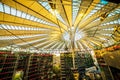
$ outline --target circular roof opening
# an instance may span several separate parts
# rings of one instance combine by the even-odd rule
[[[69,32],[65,32],[63,35],[64,40],[69,41],[71,40],[70,35],[70,33],[73,33],[74,35],[74,39],[75,41],[79,40],[84,37],[84,33],[81,31],[77,32],[79,31],[75,31],[74,27],[70,27],[72,28],[67,30],[69,30]],[[74,32],[75,32],[75,33],[74,34]]]

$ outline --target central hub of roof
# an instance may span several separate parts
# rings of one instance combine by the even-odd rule
[[[64,40],[69,41],[71,40],[70,36],[72,35],[70,34],[74,34],[74,40],[77,41],[84,37],[84,33],[81,31],[77,31],[76,29],[76,32],[74,27],[72,27],[68,29],[68,31],[63,34],[63,36]]]

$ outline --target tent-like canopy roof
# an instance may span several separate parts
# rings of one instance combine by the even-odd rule
[[[115,43],[120,41],[120,4],[112,3],[113,2],[108,2],[104,0],[1,0],[0,5],[0,47],[7,47],[9,46],[22,48],[27,49],[48,50],[53,50],[51,51],[57,50],[61,51],[60,50],[64,51],[67,49],[71,50],[70,49],[74,48],[76,50],[85,50],[94,49],[97,47],[106,47],[115,44]]]

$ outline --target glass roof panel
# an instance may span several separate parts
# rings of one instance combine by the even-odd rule
[[[41,2],[39,1],[40,4],[47,10],[52,14],[56,16],[59,20],[65,24],[65,22],[61,16],[58,12],[58,11],[52,9],[49,4],[48,2]],[[54,26],[55,26],[55,25],[54,24]]]
[[[11,15],[15,15],[14,16],[16,15],[16,9],[15,8],[11,8]]]
[[[9,6],[5,4],[4,3],[4,8],[3,7],[2,3],[0,3],[0,8],[1,10],[0,11],[3,12],[3,9],[5,8],[5,13],[6,13],[10,14],[10,12],[11,12],[11,15],[23,18],[37,22],[38,18],[27,13],[23,12],[19,10],[16,10],[16,9]],[[50,23],[47,25],[54,26],[52,25],[56,26],[56,25],[48,22],[46,23]],[[44,22],[44,23],[40,22],[43,24],[47,24]],[[10,7],[11,9],[11,11],[10,11]],[[44,20],[43,19],[43,21],[44,21]]]
[[[40,19],[37,19],[37,22],[40,22]]]
[[[119,21],[119,19],[112,21],[102,24],[100,25],[105,25],[116,24],[120,24]]]
[[[51,43],[43,47],[44,49],[50,46],[51,45],[55,44],[55,41],[52,41]]]
[[[47,34],[37,34],[35,35],[27,35],[17,36],[20,38],[27,38],[38,37],[43,36],[47,36]]]
[[[108,28],[102,30],[114,30],[114,26],[113,28]]]
[[[5,13],[11,14],[10,13],[10,7],[4,4]]]
[[[118,23],[120,24],[120,19],[118,19]]]
[[[15,26],[3,24],[1,24],[1,27],[3,27],[3,29],[17,30],[48,30],[50,29],[40,28],[34,28],[34,29],[31,27],[27,27],[19,26]]]
[[[27,14],[26,19],[30,19],[30,16],[32,15]]]
[[[114,10],[108,15],[108,17],[113,16],[116,14],[119,14],[120,12],[120,8],[118,8]]]
[[[50,5],[47,5],[46,8],[48,10],[50,10],[51,6],[50,8]]]
[[[15,30],[15,26],[11,26],[9,25],[11,28],[11,30]]]
[[[57,45],[60,43],[58,42],[54,44],[50,49],[52,49]]]
[[[35,45],[35,47],[38,47],[44,44],[51,42],[52,41],[48,41]]]
[[[38,18],[34,18],[34,21],[37,21]]]
[[[16,44],[19,45],[26,45],[38,42],[48,39],[46,38],[41,38],[43,39],[39,39],[27,42]]]
[[[18,10],[17,11],[17,16],[20,17],[21,17],[22,12]]]
[[[100,0],[101,2],[101,4],[107,4],[109,2],[105,0]]]
[[[32,16],[31,15],[30,20],[34,20],[34,18],[36,17]]]
[[[94,14],[99,10],[105,5],[108,3],[104,4],[103,4],[102,0],[101,2],[97,4],[95,8],[86,16],[84,20],[85,20]]]
[[[120,24],[120,19],[118,19],[117,14],[119,17],[120,10],[119,6],[113,4],[115,3],[105,2],[105,0],[99,0],[102,2],[98,3],[99,1],[91,0],[91,2],[94,2],[87,7],[86,8],[87,1],[85,2],[86,4],[82,4],[81,6],[81,2],[85,3],[84,2],[86,0],[72,0],[71,1],[72,4],[68,4],[71,7],[72,15],[66,16],[72,18],[72,25],[74,25],[74,22],[79,11],[82,12],[86,11],[88,15],[84,14],[82,14],[86,16],[81,17],[81,23],[77,22],[78,24],[78,26],[76,26],[77,24],[73,27],[79,27],[78,31],[74,29],[75,31],[70,30],[68,25],[67,24],[64,20],[66,14],[63,13],[67,12],[67,2],[68,1],[70,1],[70,0],[60,0],[64,2],[55,4],[57,5],[57,9],[59,8],[59,10],[55,10],[54,9],[52,13],[51,10],[52,9],[49,3],[50,2],[52,1],[47,0],[39,0],[34,3],[36,4],[40,4],[39,6],[26,4],[22,3],[21,0],[16,0],[22,4],[15,4],[15,6],[13,9],[12,4],[10,4],[6,1],[3,3],[0,2],[0,12],[4,12],[2,14],[3,16],[3,22],[4,20],[4,19],[8,19],[9,15],[3,15],[4,14],[9,14],[13,17],[19,17],[18,21],[19,20],[23,20],[24,19],[28,24],[29,26],[30,22],[30,21],[34,23],[37,22],[39,26],[39,24],[44,24],[44,26],[48,25],[50,26],[57,27],[59,31],[59,27],[55,24],[45,19],[47,19],[47,18],[41,15],[46,15],[43,13],[37,13],[39,15],[35,15],[37,11],[34,11],[38,9],[34,9],[33,6],[39,7],[42,9],[47,11],[50,12],[46,14],[47,16],[53,14],[54,19],[50,19],[53,21],[54,21],[55,17],[63,23],[62,25],[60,22],[60,26],[64,27],[66,26],[65,30],[63,29],[62,28],[62,32],[49,29],[43,28],[28,26],[19,26],[16,23],[14,26],[14,19],[11,19],[10,23],[7,22],[1,23],[0,28],[2,33],[3,29],[10,31],[16,31],[14,32],[16,36],[12,35],[10,36],[6,35],[4,36],[0,36],[0,40],[4,40],[8,41],[9,43],[9,40],[13,41],[13,43],[16,43],[18,41],[22,42],[17,45],[23,46],[22,45],[26,47],[26,45],[30,45],[30,47],[35,47],[32,45],[37,45],[35,46],[40,48],[38,49],[44,49],[48,48],[47,50],[65,50],[66,45],[69,49],[70,51],[71,47],[71,42],[69,41],[64,42],[63,37],[64,33],[68,31],[68,34],[66,34],[69,39],[69,40],[72,39],[70,35],[72,34],[69,32],[76,32],[74,33],[74,37],[75,45],[74,43],[75,48],[79,48],[82,50],[86,50],[96,45],[101,45],[102,41],[106,47],[107,46],[114,44],[114,40],[109,39],[113,36],[112,32],[113,34],[114,27]],[[100,16],[102,15],[98,14],[105,10],[106,13],[107,9],[109,9],[110,13],[108,12],[109,15],[106,17],[110,17],[104,20],[106,21],[100,22]],[[35,31],[40,32],[40,33],[32,35],[32,34],[27,35],[27,34],[18,35],[17,31],[19,32],[20,30],[24,30],[26,33],[26,31],[35,32]],[[79,39],[76,39],[80,37],[75,35],[81,35],[80,33],[76,33],[82,30],[85,34],[85,36]],[[49,34],[45,33],[44,36],[41,32],[41,30],[49,31],[51,30],[52,31],[51,34]],[[29,11],[25,12],[24,10],[27,10],[23,7],[21,7],[24,9],[20,9],[21,6],[27,6],[25,7],[32,6],[26,9]],[[61,9],[65,7],[64,11],[59,13],[59,12],[56,11],[63,10]],[[54,41],[50,43],[50,39],[55,39]],[[22,41],[18,39],[22,39],[27,40],[29,41]],[[64,7],[58,6],[62,4],[62,5]],[[48,46],[41,46],[45,44]],[[109,5],[111,5],[112,6],[108,8]],[[69,18],[65,20],[68,20],[68,22],[70,18]],[[55,1],[56,0],[53,0],[53,4]],[[40,15],[41,16],[37,17],[36,16]],[[86,20],[89,18],[89,19],[87,22]],[[99,27],[97,31],[97,29],[98,25]],[[24,39],[24,38],[28,38],[29,39]],[[5,4],[9,4],[9,6],[7,5]],[[2,45],[2,41],[0,42]],[[31,12],[32,10],[32,13],[28,13]],[[108,4],[107,5],[107,6],[104,5]],[[86,28],[83,27],[87,26],[86,27]],[[95,34],[95,35],[92,34],[96,33]],[[90,39],[89,40],[89,41],[86,40]],[[35,44],[39,43],[38,44],[38,45]],[[81,8],[83,9],[78,9]],[[42,19],[39,18],[41,18],[42,16]],[[41,36],[43,37],[38,37]],[[37,37],[37,41],[36,39]]]
[[[23,12],[21,17],[23,18],[27,18],[26,17],[27,14]]]
[[[3,5],[0,1],[0,12],[4,12],[3,7]]]

